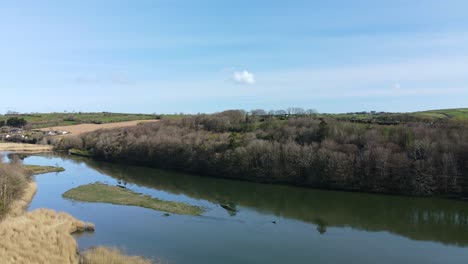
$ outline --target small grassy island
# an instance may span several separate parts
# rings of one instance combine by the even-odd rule
[[[61,172],[65,171],[65,169],[61,167],[52,166],[48,166],[30,165],[25,165],[24,167],[30,171],[34,175],[43,174],[53,172]]]
[[[193,206],[182,202],[164,201],[126,189],[115,186],[112,186],[100,183],[92,183],[94,184],[83,185],[72,189],[64,193],[62,197],[78,201],[89,202],[97,202],[124,205],[137,206],[175,214],[188,215],[201,215],[203,212],[203,208],[197,206]]]

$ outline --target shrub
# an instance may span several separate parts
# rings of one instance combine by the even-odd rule
[[[24,118],[12,117],[8,119],[7,118],[6,124],[7,126],[16,127],[22,127],[26,125],[27,123],[27,122]]]
[[[8,210],[11,202],[18,198],[22,193],[26,185],[27,181],[27,177],[28,173],[20,164],[10,164],[0,163],[0,218],[2,218]]]

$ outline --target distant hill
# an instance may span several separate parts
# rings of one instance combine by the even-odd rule
[[[77,113],[38,113],[22,114],[16,113],[14,114],[0,115],[0,121],[5,120],[13,116],[25,119],[32,128],[41,128],[55,126],[61,126],[81,124],[100,124],[141,120],[156,119],[158,116],[147,114],[139,114],[117,113],[104,112],[96,113],[85,113],[79,112]]]
[[[458,108],[454,109],[449,109],[433,110],[410,113],[413,115],[417,117],[427,118],[432,119],[440,119],[461,120],[468,120],[468,108]]]
[[[164,118],[165,119],[177,119],[186,116],[182,114],[176,115],[135,114],[102,112],[96,113],[85,113],[79,112],[77,113],[36,113],[22,114],[16,113],[14,114],[0,115],[0,121],[5,121],[9,118],[14,116],[24,118],[32,128],[41,128],[57,126],[62,126],[82,124],[100,124],[141,120],[147,120]],[[411,122],[428,122],[444,120],[459,121],[468,121],[468,108],[456,108],[452,109],[444,109],[423,111],[404,113],[380,112],[375,111],[367,112],[359,112],[335,114],[318,114],[318,117],[329,117],[344,121],[363,123],[390,124],[390,125]]]
[[[458,108],[454,109],[446,109],[422,111],[406,113],[377,112],[376,111],[366,112],[360,112],[337,114],[325,114],[323,115],[333,117],[339,120],[345,121],[365,123],[393,124],[412,122],[429,122],[445,120],[458,121],[468,121],[468,108]]]

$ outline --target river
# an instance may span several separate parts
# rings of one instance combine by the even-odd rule
[[[164,263],[197,264],[282,263],[426,263],[468,263],[468,202],[431,198],[419,198],[319,190],[287,186],[260,184],[204,177],[141,167],[100,162],[78,157],[50,155],[32,155],[24,159],[25,164],[62,166],[66,171],[59,173],[50,173],[36,176],[38,191],[28,209],[45,208],[68,212],[80,220],[92,222],[96,225],[96,231],[75,236],[81,249],[101,245],[117,247],[132,255],[139,255],[160,260]],[[129,189],[165,200],[180,201],[204,207],[206,211],[202,216],[164,215],[165,213],[139,207],[77,202],[62,198],[62,194],[69,189],[92,182],[100,182],[112,185],[125,184]]]

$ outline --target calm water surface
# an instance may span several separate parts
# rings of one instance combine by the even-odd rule
[[[67,171],[36,176],[38,191],[29,209],[48,208],[68,212],[79,219],[96,223],[96,232],[76,236],[80,248],[85,249],[97,245],[116,246],[129,254],[142,255],[169,263],[193,264],[230,263],[396,263],[468,263],[468,202],[437,199],[427,199],[315,190],[285,186],[259,184],[201,177],[147,168],[98,162],[75,157],[43,156],[31,156],[24,159],[26,164],[63,166]],[[133,191],[144,193],[164,200],[181,201],[205,207],[206,211],[202,216],[183,216],[177,215],[163,216],[163,212],[136,207],[94,203],[76,202],[61,198],[64,192],[77,186],[98,181],[113,185],[120,182]],[[236,209],[229,211],[223,208],[221,204]]]

